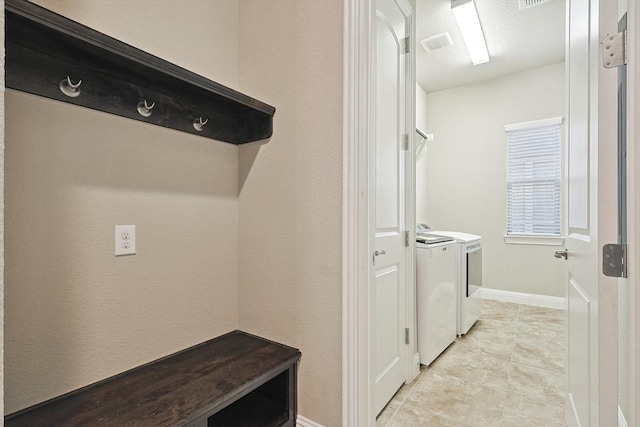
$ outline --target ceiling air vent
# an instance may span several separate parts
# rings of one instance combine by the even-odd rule
[[[538,5],[544,3],[548,2],[550,0],[518,0],[519,10],[524,10]]]
[[[423,39],[420,42],[424,49],[428,52],[432,52],[439,49],[453,45],[452,39],[448,33],[444,32],[445,33],[438,34],[434,36]]]

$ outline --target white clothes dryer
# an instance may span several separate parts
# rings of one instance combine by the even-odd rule
[[[457,242],[456,259],[456,289],[457,309],[458,313],[457,318],[457,335],[465,335],[479,318],[482,310],[482,301],[480,293],[483,284],[482,275],[482,255],[481,236],[461,232],[429,230],[429,233],[453,238]]]

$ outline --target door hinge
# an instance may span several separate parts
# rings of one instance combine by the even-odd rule
[[[405,247],[409,247],[409,231],[405,231]]]
[[[405,150],[405,151],[409,149],[409,134],[404,134],[403,146],[403,150]]]
[[[626,44],[626,36],[627,32],[623,30],[623,32],[606,36],[601,43],[603,66],[606,68],[615,68],[627,64]]]
[[[409,37],[407,37],[403,39],[404,48],[404,52],[405,54],[410,52],[410,41]]]
[[[607,244],[603,246],[603,274],[610,277],[616,277],[627,278],[627,244]]]
[[[409,330],[410,332],[409,328],[405,328],[405,344],[409,345],[409,335],[410,337]]]

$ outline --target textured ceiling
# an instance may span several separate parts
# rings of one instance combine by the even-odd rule
[[[552,0],[522,11],[518,7],[518,0],[475,0],[491,59],[489,63],[473,66],[470,59],[450,8],[450,0],[417,0],[416,50],[417,72],[417,81],[427,92],[431,92],[472,83],[564,61],[565,35],[565,0]],[[427,54],[419,42],[423,39],[447,31],[455,44]]]

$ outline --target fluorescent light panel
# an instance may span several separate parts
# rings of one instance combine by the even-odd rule
[[[451,9],[455,18],[472,61],[473,65],[477,65],[488,62],[490,59],[474,1],[472,0],[453,0],[451,3]]]

